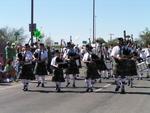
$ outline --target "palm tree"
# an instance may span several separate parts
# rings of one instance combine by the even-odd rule
[[[142,31],[141,35],[140,33],[140,38],[144,46],[148,46],[150,43],[150,30],[147,28],[146,27],[144,31]]]

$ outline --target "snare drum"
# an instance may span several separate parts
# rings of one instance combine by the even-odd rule
[[[143,71],[147,69],[147,65],[146,62],[140,62],[142,63],[138,63],[137,66],[138,71]]]
[[[108,70],[111,70],[112,68],[112,62],[110,60],[106,60],[105,63]]]
[[[149,65],[150,63],[150,57],[147,57],[146,60],[146,64]]]

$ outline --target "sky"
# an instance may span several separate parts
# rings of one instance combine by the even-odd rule
[[[61,39],[64,39],[66,42],[69,41],[69,37],[72,36],[72,38],[75,43],[80,43],[84,40],[88,40],[89,37],[92,37],[92,4],[93,0],[34,0],[34,21],[37,25],[37,28],[44,32],[45,36],[51,36],[52,40],[60,42]],[[128,35],[133,34],[134,38],[137,38],[142,31],[147,27],[150,28],[150,0],[96,0],[96,37],[103,37],[106,41],[110,39],[110,34],[114,34],[113,37],[114,38],[123,36],[123,30],[126,30]],[[25,32],[30,38],[29,25],[31,22],[31,13],[30,15],[31,7],[31,0],[0,0],[1,7],[0,8],[0,28],[7,26],[13,28],[19,28],[23,27],[25,30]]]

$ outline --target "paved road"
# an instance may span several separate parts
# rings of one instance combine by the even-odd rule
[[[31,82],[30,87],[30,91],[26,92],[21,91],[22,87],[20,83],[15,83],[9,86],[5,85],[5,86],[0,85],[0,113],[150,113],[150,81],[144,79],[144,80],[140,81],[136,80],[134,86],[134,88],[131,88],[127,87],[127,94],[123,94],[117,93],[117,95],[114,91],[115,86],[112,83],[113,80],[103,80],[103,83],[96,83],[95,86],[94,92],[90,93],[86,93],[85,91],[85,87],[84,80],[79,80],[77,83],[77,88],[73,88],[71,87],[67,88],[63,88],[63,92],[61,93],[56,93],[55,90],[55,84],[49,81],[47,81],[46,86],[45,88],[36,88],[36,84]]]

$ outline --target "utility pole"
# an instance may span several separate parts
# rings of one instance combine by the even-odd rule
[[[72,44],[72,36],[70,36],[70,41]]]
[[[110,34],[110,41],[112,41],[112,38],[114,34],[110,33],[109,36]]]
[[[93,43],[95,43],[96,34],[95,30],[96,30],[95,17],[95,0],[93,0]]]
[[[34,27],[34,0],[31,0],[31,44],[33,44],[33,39],[34,29],[33,25]]]

